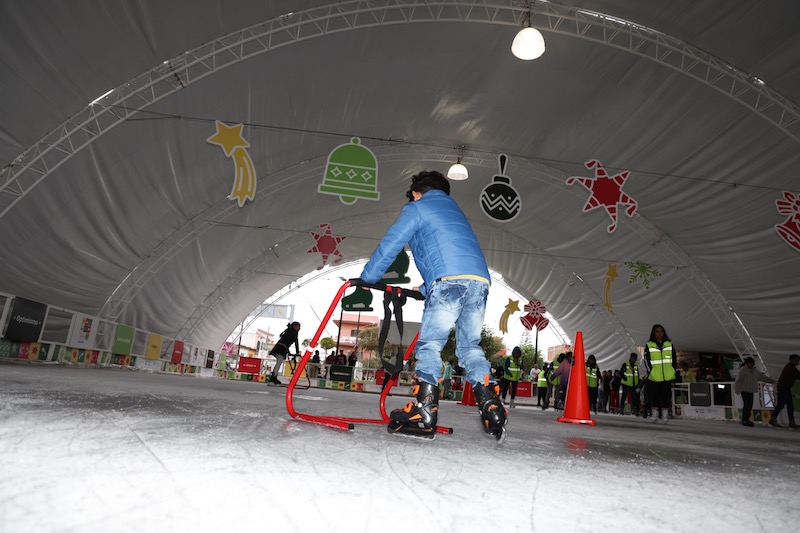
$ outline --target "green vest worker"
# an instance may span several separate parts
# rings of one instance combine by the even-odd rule
[[[521,360],[522,353],[519,346],[513,348],[511,356],[506,359],[504,366],[504,374],[501,380],[501,398],[504,403],[510,386],[511,390],[511,398],[510,407],[515,407],[515,399],[518,387],[518,383],[521,378],[523,371]]]
[[[651,405],[653,410],[653,422],[663,421],[667,422],[671,405],[671,383],[676,377],[676,354],[672,343],[662,325],[655,324],[651,331],[650,337],[645,347],[645,363],[648,369],[648,385],[650,392]],[[667,417],[662,413],[667,410]]]

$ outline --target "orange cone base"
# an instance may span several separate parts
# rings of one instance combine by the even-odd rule
[[[465,380],[461,401],[458,402],[459,405],[476,406],[477,404],[471,384]]]
[[[596,421],[592,419],[578,419],[563,417],[558,417],[557,420],[558,422],[567,423],[580,424],[584,424],[594,426],[596,423]]]

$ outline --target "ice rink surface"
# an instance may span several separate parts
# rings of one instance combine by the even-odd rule
[[[800,432],[761,425],[751,429],[732,422],[677,419],[658,426],[645,419],[598,414],[596,427],[557,423],[558,412],[523,406],[511,410],[507,438],[501,446],[481,432],[476,408],[443,401],[438,423],[453,427],[454,433],[425,441],[389,435],[383,426],[363,424],[348,432],[290,419],[285,406],[286,388],[257,383],[142,372],[123,369],[45,366],[3,362],[0,366],[0,532],[244,531],[565,532],[646,531],[795,532],[800,524]],[[295,407],[302,412],[340,416],[378,417],[378,395],[318,389],[295,390]],[[408,397],[390,396],[387,408],[402,407]]]

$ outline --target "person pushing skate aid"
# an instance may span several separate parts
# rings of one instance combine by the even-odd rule
[[[397,220],[390,226],[370,257],[359,278],[352,280],[353,284],[375,284],[407,243],[410,247],[417,267],[424,281],[419,291],[426,298],[417,347],[417,364],[412,393],[416,399],[403,408],[392,411],[387,429],[391,433],[434,439],[438,416],[438,384],[441,378],[442,366],[441,351],[454,324],[456,331],[456,355],[473,389],[480,414],[483,430],[500,441],[504,440],[507,412],[499,397],[499,388],[491,373],[491,366],[479,344],[490,283],[490,275],[476,236],[464,214],[450,194],[450,182],[438,171],[424,171],[412,176],[411,186],[406,195],[409,201],[403,208]]]

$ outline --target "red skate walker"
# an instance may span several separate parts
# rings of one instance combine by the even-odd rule
[[[359,286],[370,289],[374,289],[395,295],[408,297],[418,300],[425,300],[420,292],[414,290],[377,283],[373,284],[367,284],[360,280],[349,280],[344,282],[330,306],[312,340],[299,363],[289,383],[286,395],[286,404],[289,414],[294,418],[305,421],[340,429],[353,430],[355,423],[382,424],[387,424],[391,421],[385,407],[385,401],[393,386],[398,383],[399,375],[399,370],[386,377],[388,381],[380,396],[379,405],[380,418],[357,418],[314,415],[298,412],[293,405],[293,393],[301,374],[306,367],[324,329],[331,317],[337,304],[341,299],[345,291],[350,287]],[[407,361],[416,344],[419,335],[417,334],[403,356],[403,361]],[[436,426],[437,433],[453,434],[452,428]]]

